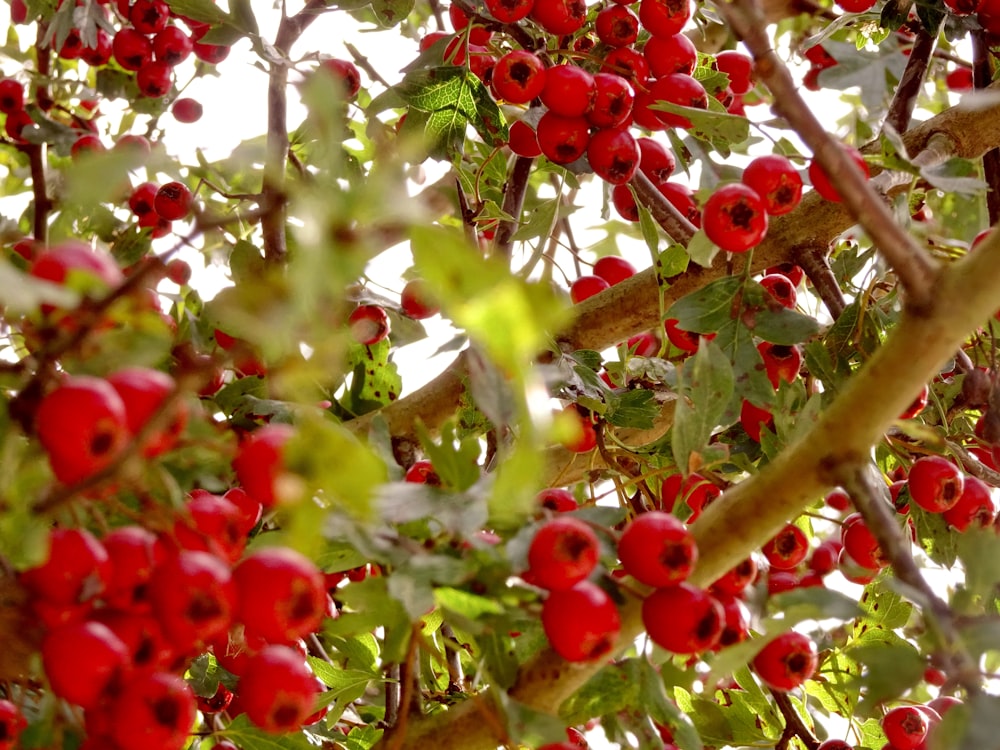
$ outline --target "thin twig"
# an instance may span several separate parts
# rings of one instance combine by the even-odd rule
[[[495,235],[495,241],[494,248],[497,255],[509,259],[512,253],[512,238],[519,225],[525,196],[534,160],[530,157],[517,156],[505,188],[505,194],[502,209],[504,213],[512,217],[512,220],[501,221]]]
[[[441,624],[440,633],[445,642],[444,647],[449,678],[448,692],[464,692],[464,677],[459,649],[459,644],[453,628],[446,622]]]
[[[637,515],[658,506],[658,500],[640,473],[628,467],[608,450],[604,436],[604,422],[599,422],[595,427],[596,444],[600,456],[607,466],[612,467],[628,477],[638,488],[642,496],[646,498],[648,504],[645,508],[640,501],[640,494],[630,496],[626,495],[632,510]]]
[[[775,113],[784,117],[812,151],[842,198],[844,205],[865,231],[896,273],[913,309],[922,310],[933,303],[935,282],[940,268],[936,260],[898,225],[889,209],[872,189],[865,176],[839,142],[828,133],[802,98],[791,75],[774,50],[758,5],[752,0],[736,0],[720,4],[717,9],[754,57],[757,78],[767,86],[773,98]]]
[[[826,248],[813,245],[809,245],[794,249],[795,261],[803,270],[816,292],[827,308],[833,320],[837,320],[846,308],[846,300],[833,273],[826,255]]]
[[[982,691],[981,675],[977,664],[965,648],[954,622],[954,617],[949,605],[938,597],[924,578],[911,553],[910,542],[899,526],[895,513],[871,477],[871,473],[877,470],[870,466],[857,465],[843,469],[840,483],[850,495],[868,527],[872,532],[898,580],[912,589],[914,602],[919,605],[930,633],[938,643],[942,667],[952,682],[963,687],[972,696]]]
[[[787,694],[781,691],[771,690],[771,694],[785,721],[785,726],[780,739],[776,745],[776,750],[787,748],[790,741],[793,737],[798,737],[808,750],[815,750],[820,743],[804,724]]]
[[[921,27],[917,33],[906,65],[889,107],[887,116],[884,124],[892,127],[899,133],[904,132],[909,126],[916,100],[921,90],[935,44],[936,36]]]
[[[385,78],[380,75],[370,63],[367,57],[360,52],[355,46],[345,41],[345,47],[353,58],[354,62],[358,67],[363,69],[373,81],[377,81],[387,88],[391,88],[391,84],[387,82]]]
[[[671,202],[663,195],[646,175],[640,171],[637,171],[629,183],[635,191],[637,199],[650,211],[652,217],[672,240],[686,247],[697,230],[695,226],[677,210]]]
[[[962,446],[952,441],[946,441],[946,445],[950,451],[959,458],[965,471],[979,479],[994,487],[1000,487],[1000,473],[992,469],[979,461]]]
[[[415,670],[419,637],[419,624],[414,624],[404,662],[399,667],[400,696],[398,716],[396,722],[391,729],[392,734],[387,746],[387,750],[399,750],[405,740],[407,723],[412,709],[415,697],[415,685],[418,678]]]

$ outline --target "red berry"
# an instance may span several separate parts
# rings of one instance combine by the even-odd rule
[[[854,747],[845,741],[837,739],[828,739],[819,744],[816,750],[855,750]]]
[[[294,550],[283,547],[271,547],[256,551],[241,562],[233,571],[238,603],[238,618],[244,625],[247,637],[260,638],[270,643],[289,644],[317,630],[326,612],[327,598],[323,575],[312,561]]]
[[[164,0],[134,0],[128,14],[130,23],[135,30],[144,35],[152,35],[162,31],[166,28],[170,15],[170,8]]]
[[[668,37],[653,36],[648,39],[643,49],[643,53],[649,64],[651,74],[656,78],[676,73],[691,75],[695,70],[697,63],[697,49],[692,41],[682,32]]]
[[[148,368],[133,367],[119,370],[108,376],[107,380],[119,394],[125,407],[128,430],[133,436],[137,435],[160,409],[176,388],[176,383],[168,374]],[[169,409],[169,421],[161,422],[161,426],[145,436],[141,453],[147,458],[156,456],[172,448],[185,428],[188,416],[187,407],[175,398]]]
[[[168,94],[172,86],[173,70],[168,63],[156,60],[151,60],[142,64],[136,74],[136,84],[140,92],[145,96],[152,98],[158,98]]]
[[[405,481],[410,483],[427,484],[433,486],[441,486],[441,480],[430,461],[424,460],[418,460],[412,464],[405,474]]]
[[[552,67],[545,72],[544,85],[540,96],[543,104],[554,114],[569,118],[585,115],[592,107],[596,92],[593,75],[582,68],[571,64],[565,64]]]
[[[743,172],[742,181],[756,192],[764,202],[765,209],[769,215],[779,215],[788,213],[797,207],[801,199],[803,183],[800,175],[788,158],[778,154],[767,154],[755,158]]]
[[[803,531],[797,526],[793,524],[787,524],[782,530],[765,544],[762,548],[763,553],[773,569],[782,570],[791,570],[797,567],[805,558],[808,553],[808,539]]]
[[[201,119],[203,112],[203,107],[201,103],[195,99],[186,97],[175,100],[171,106],[171,113],[178,122],[190,124],[196,122]]]
[[[929,389],[926,383],[912,403],[900,414],[899,419],[911,419],[920,414],[927,405],[929,394]]]
[[[720,594],[713,591],[713,595],[722,604],[724,613],[724,625],[715,649],[720,649],[743,642],[750,636],[750,614],[749,610],[742,600],[731,594]]]
[[[543,154],[554,163],[567,164],[577,160],[586,152],[589,141],[589,123],[585,117],[565,117],[547,111],[540,119],[536,131],[540,148]]]
[[[888,563],[874,535],[864,521],[860,513],[852,513],[845,519],[841,528],[841,540],[844,552],[857,564],[868,570],[875,571],[885,567]]]
[[[846,12],[851,13],[861,13],[871,9],[875,4],[877,0],[836,0],[837,5]]]
[[[404,287],[400,296],[400,303],[402,312],[412,319],[421,320],[431,317],[439,312],[440,307],[431,300],[426,282],[421,279],[415,279],[408,282]]]
[[[152,60],[153,46],[149,39],[143,34],[132,28],[125,27],[115,33],[112,44],[113,56],[122,68],[131,71],[137,71],[145,64]]]
[[[586,275],[578,278],[570,287],[570,295],[573,302],[578,303],[607,289],[611,286],[609,282],[600,276]]]
[[[5,699],[0,699],[0,750],[13,750],[17,747],[18,737],[26,726],[27,722],[20,710],[13,702]]]
[[[729,252],[744,252],[760,243],[767,231],[768,221],[763,201],[753,189],[741,183],[729,183],[718,188],[705,204],[702,214],[703,227],[709,239],[720,248]]]
[[[722,604],[705,590],[683,583],[674,586],[657,589],[642,602],[642,620],[649,636],[657,645],[671,652],[681,654],[698,654],[711,649],[719,640],[724,626],[725,616]]]
[[[602,278],[612,285],[616,284],[632,276],[636,273],[636,268],[628,261],[623,258],[616,256],[605,256],[596,261],[593,269],[595,275]]]
[[[345,99],[352,99],[360,92],[361,82],[360,73],[355,65],[351,61],[333,58],[322,60],[321,68],[333,77],[341,87]]]
[[[540,492],[537,497],[539,503],[542,507],[555,512],[566,512],[575,510],[579,507],[577,502],[572,493],[568,490],[561,488],[549,488]]]
[[[691,17],[692,11],[690,0],[642,0],[640,4],[639,13],[640,22],[647,31],[654,36],[668,37],[680,32]]]
[[[200,42],[196,42],[193,46],[193,52],[198,59],[209,64],[218,64],[227,58],[230,51],[230,46],[209,44]]]
[[[10,78],[5,78],[0,81],[0,111],[6,114],[10,114],[23,109],[24,101],[24,87],[20,82]]]
[[[371,346],[387,338],[391,328],[389,319],[385,309],[378,305],[368,304],[361,304],[353,310],[348,319],[348,324],[353,338],[359,343],[366,346]]]
[[[660,340],[653,334],[649,332],[644,332],[629,338],[626,343],[629,351],[636,356],[645,357],[653,357],[660,351]]]
[[[611,194],[613,205],[620,216],[626,221],[637,222],[639,219],[639,214],[633,193],[628,185],[617,185],[613,187]]]
[[[991,495],[990,487],[976,477],[972,476],[965,476],[963,490],[957,502],[943,513],[942,518],[958,531],[963,532],[973,526],[986,527],[992,525],[996,514],[996,508]]]
[[[803,270],[800,266],[790,263],[782,263],[765,269],[765,275],[781,274],[788,278],[794,287],[799,287],[804,279],[805,275]]]
[[[152,41],[152,48],[155,59],[171,66],[175,66],[187,59],[193,50],[193,42],[190,36],[183,31],[180,27],[171,25],[156,34]]]
[[[610,184],[619,185],[628,182],[638,168],[640,157],[640,151],[635,139],[626,129],[607,129],[599,130],[591,136],[587,151],[588,160],[595,173]]]
[[[758,566],[753,557],[748,557],[714,582],[711,588],[713,592],[738,596],[758,577]]]
[[[781,274],[763,276],[760,283],[775,301],[784,307],[791,309],[795,308],[797,300],[797,294],[795,288],[787,277]]]
[[[278,478],[284,471],[283,451],[284,447],[294,434],[294,429],[290,424],[272,423],[258,429],[241,442],[233,462],[233,467],[242,487],[267,509],[276,504],[278,498],[275,485]]]
[[[649,77],[650,72],[648,63],[643,55],[630,47],[621,47],[610,51],[604,58],[601,66],[603,71],[619,75],[625,78],[634,85],[644,84]]]
[[[278,734],[299,729],[313,712],[319,689],[316,679],[300,653],[284,645],[269,645],[248,660],[246,668],[241,676],[237,694],[241,706],[251,721],[266,732]]]
[[[197,715],[196,698],[191,688],[181,676],[165,672],[140,672],[125,685],[120,695],[111,705],[115,718],[111,726],[112,736],[119,747],[139,746],[159,750],[181,750],[186,744]]]
[[[650,511],[635,518],[624,530],[618,544],[618,556],[625,570],[639,581],[653,587],[665,587],[680,583],[688,578],[697,560],[697,547],[693,536],[687,526],[671,514],[660,511]]]
[[[149,590],[154,612],[168,640],[182,654],[225,633],[233,622],[236,610],[236,593],[229,566],[215,555],[200,551],[181,550],[155,569],[150,580]]]
[[[485,7],[493,17],[502,23],[509,24],[515,23],[528,16],[532,9],[534,4],[534,0],[485,0]]]
[[[84,603],[102,594],[112,576],[113,571],[108,552],[102,543],[84,529],[55,529],[50,533],[48,553],[45,562],[22,573],[21,580],[34,596],[55,604],[67,605]]]
[[[813,675],[818,665],[818,659],[816,645],[808,636],[793,631],[789,631],[778,636],[765,645],[753,660],[753,668],[764,683],[774,690],[783,691],[791,690],[799,686]]]
[[[491,85],[497,98],[516,104],[525,104],[539,96],[544,88],[547,78],[544,63],[534,54],[525,50],[515,50],[500,57],[494,66]]]
[[[913,463],[908,476],[908,486],[911,498],[919,506],[930,513],[942,513],[957,504],[963,492],[965,475],[956,465],[941,456],[924,456]]]
[[[148,610],[148,583],[158,559],[157,540],[153,533],[139,526],[122,526],[108,533],[102,540],[109,558],[111,573],[104,598],[108,606],[124,610],[137,611]]]
[[[681,73],[672,73],[658,78],[649,88],[649,94],[655,102],[666,102],[681,106],[702,109],[708,109],[708,95],[703,85],[696,79],[689,75]],[[667,126],[686,129],[691,127],[691,121],[685,116],[661,110],[656,110],[656,117]],[[644,5],[651,0],[642,0]]]
[[[616,4],[604,9],[597,14],[595,21],[595,30],[600,41],[611,47],[624,47],[630,45],[636,41],[639,28],[639,19],[632,11],[621,5]]]
[[[974,88],[974,81],[972,69],[964,66],[955,68],[948,73],[945,79],[946,85],[949,90],[956,92],[966,91]]]
[[[594,84],[594,97],[592,106],[586,115],[588,122],[596,128],[617,128],[625,125],[629,120],[632,114],[635,96],[630,83],[623,77],[614,73],[598,72],[593,76]]]
[[[599,543],[596,535],[589,525],[572,516],[560,516],[544,523],[534,535],[528,552],[529,576],[532,583],[549,590],[568,590],[588,577],[597,565],[600,551]]]
[[[67,376],[58,387],[43,398],[35,415],[35,428],[57,479],[66,484],[78,482],[97,473],[111,464],[126,446],[130,436],[125,405],[113,386],[105,380],[89,376]]]
[[[522,120],[516,120],[510,125],[508,146],[514,154],[528,158],[534,158],[542,154],[538,141],[537,135],[535,131],[532,127]]]
[[[757,348],[764,362],[766,374],[773,387],[777,389],[781,381],[792,383],[798,375],[802,365],[802,356],[801,349],[797,346],[778,345],[763,341]]]
[[[834,539],[827,539],[814,549],[808,561],[808,565],[810,570],[820,575],[826,575],[836,570],[839,558],[840,552],[843,546],[842,543]]]
[[[193,197],[190,190],[183,183],[175,181],[160,186],[154,198],[154,209],[159,216],[169,221],[177,220],[185,217],[190,212],[193,201]]]
[[[906,705],[892,708],[882,717],[881,724],[887,739],[897,750],[914,750],[923,745],[930,727],[928,717],[915,706]]]
[[[811,161],[808,170],[808,174],[814,188],[823,198],[833,202],[840,202],[842,197],[815,156]],[[855,148],[841,144],[841,146],[867,178],[869,172],[868,167],[861,153]]]
[[[51,630],[44,638],[41,648],[42,663],[54,694],[86,709],[96,706],[108,688],[130,669],[130,656],[125,644],[105,625],[92,621],[68,624]]]
[[[740,410],[740,425],[751,440],[759,443],[764,429],[769,429],[773,431],[774,421],[774,415],[769,409],[757,405],[748,400],[744,399]]]
[[[531,13],[531,18],[550,34],[561,36],[571,34],[581,28],[586,20],[587,9],[585,0],[535,0]]]
[[[246,543],[245,517],[243,511],[227,498],[201,490],[195,490],[189,497],[183,512],[179,516],[174,525],[174,537],[179,546],[185,549],[207,551],[231,563],[236,562],[242,556]]]
[[[835,510],[844,511],[851,507],[852,503],[850,497],[846,491],[840,488],[836,488],[826,495],[824,502],[829,507]]]
[[[543,604],[541,618],[543,629],[553,649],[568,662],[595,661],[609,654],[615,646],[621,625],[618,611],[614,603],[605,591],[595,584],[588,581],[582,581],[570,589],[551,592]]]

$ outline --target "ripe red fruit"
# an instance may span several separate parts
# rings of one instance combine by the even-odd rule
[[[437,486],[441,486],[441,479],[435,471],[431,462],[426,460],[418,460],[412,464],[405,474],[405,481],[407,482]]]
[[[327,594],[323,575],[312,561],[294,550],[283,547],[271,547],[256,551],[239,563],[233,572],[238,604],[238,618],[244,625],[247,637],[263,639],[269,643],[289,644],[317,630],[327,610]]]
[[[798,287],[804,279],[805,275],[803,270],[800,266],[790,263],[782,263],[765,269],[765,275],[780,274],[788,278],[794,287]]]
[[[230,51],[230,46],[209,44],[200,42],[196,42],[193,46],[193,52],[198,59],[209,64],[218,64],[227,58]]]
[[[241,442],[233,462],[233,467],[240,483],[249,494],[266,508],[272,507],[278,500],[275,490],[275,482],[284,470],[283,451],[284,447],[294,434],[294,428],[290,425],[278,423],[271,423],[256,430]]]
[[[609,284],[614,285],[632,276],[636,273],[636,268],[628,261],[618,256],[606,256],[597,260],[593,268],[594,274],[606,280]]]
[[[906,705],[892,708],[882,717],[881,724],[887,739],[896,750],[915,750],[922,745],[930,728],[930,724],[927,716],[915,706]]]
[[[587,121],[596,128],[617,128],[625,125],[629,120],[632,114],[635,97],[631,84],[623,77],[613,73],[599,72],[594,75],[594,94],[593,105],[586,114]]]
[[[241,676],[237,694],[239,703],[251,721],[266,732],[278,734],[298,729],[313,712],[319,690],[316,679],[308,667],[302,655],[294,649],[281,645],[269,645],[248,660],[246,669]]]
[[[175,100],[171,107],[171,113],[178,122],[185,123],[194,123],[201,119],[203,112],[203,107],[201,103],[195,99],[188,97],[184,97]]]
[[[791,523],[787,525],[761,548],[772,569],[783,570],[793,570],[803,561],[808,553],[808,540],[804,532],[797,526]]]
[[[629,351],[637,356],[644,357],[653,357],[660,351],[660,340],[653,334],[649,332],[643,332],[629,338],[626,343]]]
[[[378,305],[368,304],[362,304],[355,308],[351,313],[348,319],[348,324],[353,338],[359,343],[366,346],[371,346],[387,338],[391,328],[389,319],[385,309]]]
[[[140,217],[155,212],[154,203],[156,194],[158,189],[157,185],[151,182],[144,182],[135,187],[132,192],[129,199],[129,206],[133,213]]]
[[[595,30],[600,41],[611,47],[625,47],[635,42],[638,36],[639,24],[639,19],[632,11],[621,5],[616,4],[606,8],[599,12],[595,20]]]
[[[153,53],[153,45],[147,37],[133,28],[125,27],[115,33],[112,44],[113,56],[122,68],[131,71],[137,71],[145,64],[151,61]]]
[[[136,84],[140,92],[145,96],[152,98],[158,98],[167,94],[171,89],[173,74],[173,68],[166,62],[155,60],[150,60],[142,65],[136,73]]]
[[[740,425],[751,440],[759,443],[764,429],[767,428],[773,431],[774,421],[774,415],[769,409],[757,405],[748,400],[744,399],[740,410]]]
[[[841,202],[841,197],[837,189],[833,184],[824,169],[814,156],[808,167],[808,175],[813,186],[822,197],[833,202]],[[860,151],[853,147],[841,144],[843,148],[867,178],[869,174],[869,169]]]
[[[102,541],[108,555],[111,572],[104,597],[108,606],[124,610],[141,611],[149,608],[147,586],[155,565],[158,561],[157,540],[153,533],[139,526],[122,526],[108,533]]]
[[[841,529],[841,540],[844,551],[855,563],[868,570],[876,571],[886,566],[888,562],[875,537],[863,519],[860,513],[852,513],[844,519]]]
[[[819,744],[816,750],[854,750],[854,747],[845,741],[837,739],[828,739]]]
[[[491,85],[497,98],[516,104],[528,103],[540,95],[545,85],[547,76],[544,63],[534,54],[525,50],[515,50],[500,57],[494,66]]]
[[[827,539],[814,549],[808,561],[808,565],[811,571],[820,575],[826,575],[833,572],[837,568],[840,552],[843,546],[840,541],[833,539]]]
[[[582,68],[571,63],[552,67],[545,72],[544,85],[540,95],[542,102],[552,113],[568,118],[584,116],[592,107],[596,92],[593,75]]]
[[[186,744],[197,715],[195,694],[185,680],[177,675],[165,672],[140,672],[125,685],[121,693],[112,704],[115,720],[111,725],[111,734],[119,747],[139,746],[159,750],[181,750]]]
[[[566,512],[578,509],[576,500],[571,492],[563,488],[548,488],[540,492],[537,497],[538,502],[544,508],[556,512]]]
[[[779,154],[767,154],[754,158],[743,172],[742,181],[756,192],[764,202],[765,209],[769,215],[779,215],[788,213],[797,207],[801,199],[803,183],[801,176],[789,159]]]
[[[5,699],[0,699],[0,750],[12,750],[17,746],[18,738],[23,729],[27,726],[27,722],[20,710],[13,702]]]
[[[694,72],[697,62],[697,49],[692,41],[684,33],[680,33],[667,37],[652,36],[648,39],[643,49],[643,53],[649,64],[651,74],[657,78],[675,73],[690,75]]]
[[[626,572],[641,582],[654,587],[671,586],[685,581],[692,571],[697,560],[697,548],[695,540],[688,527],[671,514],[660,511],[650,511],[635,518],[623,531],[618,544],[618,556]]]
[[[681,654],[697,654],[711,649],[718,642],[724,626],[725,616],[722,604],[705,590],[683,583],[674,586],[657,589],[642,602],[642,620],[649,636],[657,645],[671,652]]]
[[[51,392],[43,398],[35,415],[35,427],[40,442],[48,455],[50,464],[57,479],[66,484],[78,482],[97,473],[112,463],[125,447],[129,439],[126,409],[121,397],[107,381],[90,376],[68,376]]]
[[[714,582],[710,588],[714,592],[738,596],[755,580],[758,574],[758,566],[753,557],[748,557]]]
[[[184,653],[225,633],[233,622],[236,610],[236,592],[229,566],[215,555],[200,551],[181,550],[156,568],[151,576],[149,590],[154,612],[168,640],[179,652]]]
[[[176,386],[174,379],[168,374],[148,368],[132,367],[116,371],[107,377],[107,381],[111,384],[120,396],[125,407],[128,430],[134,436],[140,432],[172,393]],[[183,402],[175,399],[170,407],[169,420],[145,438],[141,452],[147,458],[157,456],[173,447],[187,424],[188,412]]]
[[[611,192],[612,202],[619,215],[626,221],[637,222],[639,219],[639,214],[633,193],[628,185],[615,185]]]
[[[528,16],[532,9],[534,4],[534,0],[485,0],[485,7],[492,16],[502,23],[510,24],[519,21]]]
[[[532,540],[528,553],[528,577],[531,582],[550,591],[569,589],[589,576],[598,563],[600,551],[599,541],[593,529],[586,523],[572,516],[560,516],[544,523],[538,530]]]
[[[703,208],[702,217],[703,227],[709,239],[715,244],[724,250],[737,253],[744,252],[759,244],[766,234],[768,224],[767,215],[762,199],[753,189],[741,183],[729,183],[718,188],[708,200]]]
[[[620,185],[629,181],[639,167],[640,151],[635,139],[627,129],[605,129],[598,131],[591,136],[587,150],[588,161],[596,174],[611,184]]]
[[[516,120],[510,125],[508,146],[514,154],[528,158],[534,158],[541,155],[541,150],[535,130],[523,120]]]
[[[190,212],[193,201],[192,192],[181,182],[173,181],[160,186],[154,198],[154,209],[159,216],[169,221],[177,220],[185,217]]]
[[[131,26],[144,35],[153,35],[165,29],[170,18],[170,8],[164,0],[134,0],[129,9],[128,16]]]
[[[766,374],[773,387],[777,389],[782,380],[792,383],[798,375],[802,365],[802,356],[801,349],[797,346],[778,345],[763,341],[757,348],[764,362]]]
[[[835,510],[844,511],[851,507],[852,503],[849,494],[844,490],[840,488],[836,488],[826,495],[824,502],[829,507]]]
[[[666,102],[681,106],[702,109],[708,109],[708,95],[703,85],[696,79],[689,75],[681,73],[672,73],[658,78],[649,88],[649,93],[654,102]],[[662,110],[655,110],[656,117],[667,126],[686,129],[691,127],[691,122],[687,117]],[[644,5],[651,0],[642,0]]]
[[[796,688],[813,675],[818,665],[816,644],[806,635],[793,631],[788,631],[771,640],[754,658],[752,664],[759,677],[773,690],[786,691]]]
[[[791,283],[789,279],[782,274],[776,274],[772,275],[765,275],[759,282],[776,302],[789,309],[794,309],[797,301],[797,294],[795,288]]]
[[[836,0],[836,4],[843,10],[848,13],[861,13],[871,9],[875,4],[877,0]]]
[[[908,476],[908,486],[911,498],[919,506],[930,513],[942,513],[957,504],[964,488],[965,475],[957,466],[941,456],[923,456],[913,463]]]
[[[6,114],[10,114],[23,109],[24,101],[24,87],[20,82],[10,78],[5,78],[0,81],[0,111]]]
[[[184,61],[191,54],[193,47],[193,40],[180,27],[171,25],[165,28],[154,36],[152,46],[155,59],[163,62],[169,65],[174,66]]]
[[[602,71],[619,75],[625,78],[634,85],[644,84],[649,77],[650,72],[648,63],[643,55],[630,47],[622,47],[611,50],[604,58],[601,65]]]
[[[920,392],[906,409],[900,414],[899,419],[911,419],[915,417],[923,411],[927,404],[929,395],[929,388],[925,383]]]
[[[535,0],[531,13],[531,18],[550,34],[561,36],[571,34],[581,28],[586,20],[587,9],[585,0]]]
[[[574,587],[566,590],[551,592],[543,603],[541,618],[543,629],[553,649],[566,660],[574,662],[595,661],[609,654],[613,649],[621,627],[619,612],[614,603],[605,591],[595,584],[588,581],[582,581]]]
[[[600,276],[588,275],[580,277],[574,281],[570,288],[570,295],[571,299],[574,303],[578,303],[607,289],[611,286],[609,282]]]
[[[234,564],[242,555],[246,544],[246,519],[242,510],[227,498],[197,489],[189,497],[184,509],[179,515],[174,525],[173,534],[178,545],[185,549],[206,551]]]
[[[404,286],[400,296],[400,303],[402,312],[412,319],[421,320],[431,317],[439,312],[440,307],[430,299],[430,295],[426,282],[421,279],[413,279]]]
[[[743,95],[749,92],[753,87],[753,60],[746,54],[733,50],[727,50],[717,53],[715,60],[715,68],[729,76],[729,89],[736,95]]]
[[[30,270],[32,276],[59,284],[64,284],[76,290],[91,294],[103,292],[121,283],[124,278],[121,271],[110,254],[102,250],[97,250],[79,241],[69,240],[53,245],[37,254]],[[42,305],[43,312],[53,309]]]
[[[988,527],[993,523],[996,515],[996,508],[991,495],[990,487],[976,477],[972,476],[965,476],[963,490],[958,500],[952,507],[945,511],[942,516],[945,521],[961,533],[973,526]]]
[[[549,160],[558,164],[571,164],[587,152],[587,145],[590,141],[590,124],[585,117],[562,117],[552,112],[547,112],[538,120],[538,146]]]
[[[668,37],[679,33],[690,19],[692,12],[690,0],[642,0],[639,9],[639,18],[644,29],[654,36]]]
[[[105,625],[92,621],[64,625],[51,630],[44,638],[41,649],[42,662],[51,687],[54,694],[87,710],[97,705],[107,688],[130,668],[130,656],[125,644]]]
[[[48,554],[45,562],[22,573],[21,580],[34,596],[53,604],[67,605],[84,603],[102,594],[112,575],[111,561],[105,546],[84,529],[55,529],[50,533]]]
[[[344,99],[352,99],[360,92],[361,82],[360,73],[355,65],[351,61],[333,58],[322,60],[321,68],[333,77],[341,85]]]

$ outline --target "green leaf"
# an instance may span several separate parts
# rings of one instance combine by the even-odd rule
[[[233,719],[224,730],[218,732],[216,736],[226,739],[232,742],[243,750],[313,750],[314,747],[301,732],[296,732],[279,735],[271,734],[252,725],[245,713]]]
[[[664,680],[647,659],[639,659],[639,695],[637,704],[657,723],[669,727],[674,737],[674,743],[682,750],[702,750],[703,744],[691,719],[679,709],[676,703],[669,698],[664,687]]]
[[[717,426],[732,396],[734,389],[734,375],[729,359],[715,343],[702,338],[698,351],[679,368],[678,397],[675,408],[671,445],[675,462],[685,473],[692,454],[701,452]]]
[[[414,6],[414,0],[372,0],[371,6],[379,23],[385,28],[390,28],[399,24],[407,18],[412,11]]]
[[[721,249],[710,240],[703,230],[699,229],[691,238],[687,246],[687,252],[691,260],[703,267],[707,268],[711,266],[714,259]]]
[[[720,105],[718,112],[712,104],[713,99],[709,99],[709,109],[686,107],[663,101],[658,101],[650,105],[651,109],[669,112],[687,118],[691,123],[690,127],[686,128],[687,132],[699,139],[710,143],[726,156],[731,147],[745,142],[749,136],[749,122],[747,118],[730,114]]]
[[[859,601],[865,616],[855,624],[855,631],[876,627],[885,628],[890,630],[903,627],[909,620],[914,606],[906,601],[897,593],[893,591],[877,580],[867,586]]]
[[[666,318],[676,318],[681,329],[704,334],[717,332],[732,318],[734,307],[734,299],[743,285],[742,279],[735,276],[726,276],[709,283],[700,289],[677,300],[666,313]]]
[[[642,672],[640,660],[630,659],[603,668],[589,680],[560,707],[560,716],[569,724],[580,724],[593,717],[616,713],[631,705],[639,705],[642,686]]]
[[[845,621],[862,616],[863,613],[854,599],[840,592],[822,587],[797,588],[768,598],[768,606],[773,618],[789,629],[799,623],[809,620],[837,619]]]
[[[945,192],[972,195],[980,193],[987,188],[987,184],[976,175],[976,169],[968,160],[957,158],[952,158],[940,164],[922,167],[919,174],[929,183],[937,189]]]
[[[960,535],[958,540],[957,553],[965,572],[965,586],[972,594],[984,597],[993,596],[997,586],[1000,582],[1000,538],[989,529],[977,529],[973,528]]]
[[[653,392],[645,389],[627,391],[609,401],[608,409],[603,417],[613,426],[645,429],[653,428],[655,421],[660,412],[660,407],[656,400]]]
[[[682,274],[687,270],[690,257],[687,250],[681,245],[677,243],[670,243],[667,248],[656,256],[656,269],[660,286],[666,288],[672,279]]]
[[[495,599],[481,596],[459,589],[443,586],[434,588],[434,597],[437,604],[442,608],[472,620],[477,620],[485,615],[496,614],[501,614],[504,610],[501,604]]]
[[[228,16],[221,10],[213,0],[167,0],[167,4],[173,12],[179,15],[189,17],[197,21],[217,25],[224,23],[228,20]]]
[[[890,631],[879,628],[874,628],[865,631],[847,650],[847,655],[866,667],[858,679],[864,698],[858,709],[863,716],[885,701],[898,697],[921,681],[926,665],[925,659],[913,645]]]
[[[423,426],[418,424],[418,432],[424,452],[442,481],[444,487],[463,492],[473,486],[480,478],[480,469],[478,463],[481,450],[478,436],[470,435],[461,440],[457,437],[455,424],[448,422],[440,428],[440,440],[435,442]]]

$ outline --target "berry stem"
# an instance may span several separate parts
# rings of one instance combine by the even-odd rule
[[[787,750],[792,739],[797,736],[808,750],[814,750],[819,746],[819,742],[806,726],[797,712],[786,692],[770,689],[771,695],[785,722],[784,730],[776,745],[774,750]]]

